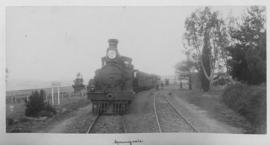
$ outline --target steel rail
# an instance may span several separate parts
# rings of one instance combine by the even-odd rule
[[[95,119],[93,120],[88,129],[86,133],[90,133],[92,130],[94,126],[98,119],[99,119],[100,115],[98,115],[100,114],[96,115]]]
[[[123,133],[128,133],[127,127],[126,124],[126,120],[122,114],[121,119],[121,121],[123,129]]]
[[[173,109],[186,123],[191,127],[194,132],[199,132],[199,130],[195,128],[193,124],[185,118],[183,114],[177,110],[175,106],[169,101],[167,97],[165,97],[166,100],[171,107],[172,109],[173,107]]]
[[[154,111],[156,118],[157,123],[159,132],[160,132],[161,134],[162,130],[160,126],[159,119],[156,108],[156,94],[154,94],[154,106],[153,104],[154,108]]]

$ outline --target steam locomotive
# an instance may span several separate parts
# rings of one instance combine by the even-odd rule
[[[110,114],[123,114],[127,112],[129,105],[133,99],[136,92],[155,87],[158,85],[159,78],[158,76],[145,73],[135,70],[132,64],[132,59],[128,57],[120,55],[117,48],[118,40],[116,39],[108,39],[109,45],[106,52],[106,56],[102,57],[101,62],[101,69],[96,70],[94,78],[89,81],[87,88],[87,93],[88,99],[90,99],[92,103],[92,112],[95,114],[109,113]]]

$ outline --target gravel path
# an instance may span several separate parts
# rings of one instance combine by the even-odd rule
[[[58,123],[51,127],[50,128],[47,132],[52,133],[84,133],[87,131],[87,127],[94,118],[91,112],[91,109],[92,105],[88,105],[88,106],[81,108],[78,111],[74,112],[74,113],[71,117],[64,120]]]

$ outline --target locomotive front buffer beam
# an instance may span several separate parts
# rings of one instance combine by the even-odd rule
[[[128,110],[128,107],[130,103],[133,98],[133,93],[131,92],[112,92],[108,93],[93,93],[89,94],[89,99],[91,99],[92,103],[92,111],[94,114],[98,114],[113,115],[118,114],[123,115],[121,114],[126,114]]]

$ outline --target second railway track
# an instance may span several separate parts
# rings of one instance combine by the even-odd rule
[[[153,104],[154,110],[155,115],[158,128],[158,130],[161,134],[162,130],[160,124],[159,116],[158,115],[156,105],[156,94],[154,94],[154,104],[153,102],[154,106]]]
[[[190,129],[191,127],[194,132],[199,132],[199,131],[186,117],[177,109],[176,108],[168,99],[168,98],[165,97],[165,99],[168,103],[171,108],[176,112],[174,113],[177,113],[179,117],[181,117],[186,123],[187,124],[190,126]]]
[[[164,98],[167,103],[167,104],[171,109],[172,107],[173,112],[175,112],[180,119],[184,121],[187,126],[189,126],[189,127],[192,131],[193,132],[199,132],[199,131],[185,116],[177,109],[176,108],[168,99],[168,98],[164,96],[161,98]],[[157,109],[157,101],[156,103],[157,97],[156,99],[157,93],[155,93],[154,96],[154,110],[156,118],[157,126],[158,126],[158,130],[160,133],[164,131],[164,130],[161,126],[161,114],[159,117],[160,110]]]

